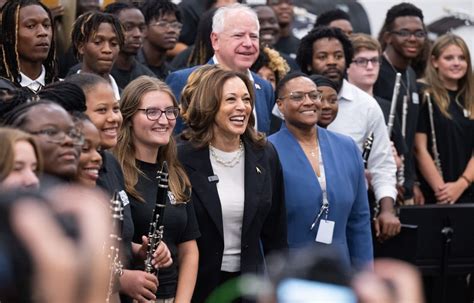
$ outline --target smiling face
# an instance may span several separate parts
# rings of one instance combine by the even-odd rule
[[[216,115],[213,128],[214,132],[214,137],[222,136],[232,140],[240,137],[246,130],[250,115],[252,114],[252,100],[246,85],[239,77],[234,77],[229,79],[223,84],[222,95],[220,102],[219,110]]]
[[[321,112],[318,121],[318,125],[326,129],[328,125],[334,121],[337,115],[338,111],[338,98],[337,91],[331,87],[327,86],[323,86],[319,85],[317,90],[322,93],[321,104]]]
[[[275,12],[268,6],[259,6],[254,9],[257,14],[260,25],[260,41],[262,45],[271,47],[276,44],[279,38],[279,34],[280,30]]]
[[[318,121],[318,117],[321,107],[321,101],[314,102],[306,94],[301,102],[299,102],[292,100],[288,97],[291,93],[298,92],[308,93],[318,89],[314,82],[310,79],[306,77],[297,77],[287,82],[282,90],[281,90],[279,98],[277,101],[278,107],[281,112],[284,116],[285,122],[290,129],[291,127],[298,128],[313,128]]]
[[[86,186],[95,187],[99,174],[99,170],[102,164],[102,158],[99,153],[100,149],[100,136],[98,130],[92,122],[88,120],[84,120],[82,123],[82,130],[84,137],[84,144],[83,144],[78,165],[77,178],[76,178],[78,182]]]
[[[100,83],[85,92],[86,98],[86,104],[87,108],[86,113],[98,130],[100,135],[101,145],[105,150],[113,147],[117,144],[118,134],[123,119],[121,114],[119,104],[115,97],[113,90],[110,84],[106,83]]]
[[[95,33],[91,36],[87,42],[79,45],[78,50],[79,54],[82,56],[82,71],[94,73],[102,76],[109,74],[116,59],[117,59],[120,48],[117,34],[110,23],[101,23]]]
[[[211,32],[211,38],[212,46],[219,63],[227,69],[246,73],[247,71],[257,59],[259,52],[259,32],[257,22],[247,12],[239,12],[227,17],[225,21],[224,29],[221,33]]]
[[[422,50],[425,41],[425,37],[419,38],[412,34],[408,37],[403,37],[396,33],[400,33],[402,31],[407,31],[411,33],[420,32],[424,31],[423,23],[419,17],[413,16],[403,16],[395,18],[394,23],[393,21],[392,31],[386,34],[386,40],[387,44],[391,46],[398,56],[405,59],[413,59],[419,55]]]
[[[432,58],[432,63],[435,68],[438,72],[439,77],[443,83],[456,83],[465,76],[467,71],[468,65],[467,58],[460,47],[456,45],[452,44],[443,49],[438,57],[439,58]]]
[[[32,107],[27,114],[27,122],[23,128],[28,132],[33,134],[41,152],[43,160],[45,172],[57,177],[71,179],[76,175],[78,162],[79,162],[80,146],[74,144],[73,138],[67,135],[61,141],[57,141],[49,136],[48,133],[53,133],[62,132],[67,134],[74,130],[76,127],[71,117],[63,108],[58,105],[52,104],[45,104]]]
[[[21,8],[19,12],[19,22],[18,31],[17,46],[20,64],[28,62],[33,63],[41,63],[47,59],[52,41],[53,30],[52,29],[52,24],[47,12],[40,5],[29,5]]]
[[[345,70],[346,63],[344,51],[343,47],[341,43],[338,39],[334,38],[323,38],[316,40],[313,44],[313,51],[311,71],[316,74],[322,75],[332,80],[337,83],[341,83]]]
[[[38,171],[37,170],[38,163],[35,151],[31,143],[25,140],[21,140],[16,142],[14,146],[14,161],[13,170],[9,174],[0,184],[1,188],[5,189],[20,188],[39,188],[39,180],[37,176]]]
[[[137,151],[146,150],[156,150],[160,147],[168,144],[176,123],[176,119],[168,119],[163,111],[174,107],[175,105],[170,95],[166,92],[155,90],[144,94],[139,106],[140,109],[158,109],[162,112],[160,117],[155,121],[149,120],[144,110],[139,110],[132,116],[131,123],[133,143]]]

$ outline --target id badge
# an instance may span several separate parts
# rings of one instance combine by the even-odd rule
[[[419,96],[417,92],[412,92],[412,98],[413,104],[419,104]]]
[[[322,219],[320,223],[315,241],[318,242],[327,244],[331,244],[332,242],[335,222],[333,221]]]

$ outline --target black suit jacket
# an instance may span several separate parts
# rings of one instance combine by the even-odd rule
[[[268,142],[264,148],[258,148],[244,140],[245,152],[245,196],[241,242],[241,273],[259,273],[263,271],[264,257],[269,252],[287,249],[287,236],[286,211],[284,202],[283,181],[281,166],[274,147]],[[200,256],[197,282],[193,297],[193,302],[203,302],[219,284],[224,245],[222,215],[221,205],[215,181],[210,180],[209,177],[214,175],[210,161],[209,151],[208,147],[197,149],[189,142],[184,142],[178,146],[179,159],[188,173],[192,186],[192,199],[201,234],[197,241]]]

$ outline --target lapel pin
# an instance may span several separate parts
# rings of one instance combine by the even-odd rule
[[[256,168],[256,172],[259,174],[261,174],[261,170],[257,167]]]
[[[259,84],[255,83],[256,90],[257,89],[261,89],[261,86]]]

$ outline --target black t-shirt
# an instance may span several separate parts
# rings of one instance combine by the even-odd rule
[[[443,115],[434,101],[432,96],[433,113],[433,117],[436,140],[436,144],[442,169],[443,179],[446,182],[454,182],[462,175],[466,167],[472,156],[474,149],[474,121],[464,116],[462,108],[455,102],[456,92],[449,91],[450,103],[448,109],[451,119]],[[432,132],[429,115],[428,103],[424,102],[421,107],[418,123],[417,132],[427,134],[428,140],[428,150],[433,158]],[[436,202],[433,191],[420,173],[420,178],[421,188],[425,196],[427,204]],[[474,203],[474,184],[469,187],[460,198],[457,203],[466,202]],[[460,104],[464,104],[459,99]]]
[[[275,49],[282,53],[284,53],[288,55],[292,58],[296,58],[296,55],[301,41],[292,34],[289,35],[291,36],[285,37],[281,37],[274,46]]]
[[[157,78],[163,81],[165,81],[166,77],[173,71],[174,71],[170,64],[169,63],[165,61],[158,67],[149,65],[146,60],[145,54],[144,53],[143,48],[139,50],[139,51],[136,58],[137,58],[138,62],[142,63],[144,65],[150,70],[154,73]]]
[[[135,59],[133,59],[133,64],[131,70],[124,70],[118,68],[114,65],[110,73],[113,77],[120,88],[123,89],[132,81],[137,78],[144,75],[153,77],[157,77],[148,67],[139,62]]]
[[[405,182],[404,186],[406,190],[406,198],[411,197],[415,178],[413,147],[419,111],[419,103],[420,99],[418,95],[416,80],[416,75],[414,71],[410,66],[405,70],[395,70],[386,59],[387,58],[383,57],[378,78],[373,89],[374,95],[387,100],[391,102],[392,98],[393,90],[395,84],[396,72],[400,72],[402,76],[400,84],[400,88],[397,100],[396,116],[400,123],[403,123],[402,115],[403,99],[408,97],[407,107],[406,122],[405,141],[407,149],[407,154],[405,154],[404,169]]]
[[[107,151],[103,151],[101,154],[103,160],[103,164],[99,172],[99,178],[97,181],[97,186],[104,189],[109,194],[111,199],[115,192],[118,192],[122,203],[123,209],[122,236],[122,249],[121,253],[123,254],[125,259],[123,261],[124,268],[128,268],[132,258],[132,253],[131,244],[134,232],[133,229],[134,228],[132,218],[129,200],[125,191],[124,176],[121,168],[118,162],[112,154]]]
[[[178,273],[178,244],[195,239],[200,236],[198,226],[193,207],[191,203],[182,203],[171,205],[168,198],[166,207],[164,211],[164,229],[163,240],[167,245],[174,261],[172,267],[160,269],[158,274],[159,284],[158,290],[156,294],[158,298],[168,298],[175,297],[177,287]],[[135,189],[140,193],[145,202],[142,202],[130,195],[131,209],[134,225],[134,232],[133,241],[141,244],[143,235],[148,235],[150,223],[156,202],[157,188],[157,182],[156,178],[157,172],[161,167],[161,165],[148,163],[137,160],[137,166],[146,176],[140,175]],[[143,263],[141,260],[139,264],[135,264],[135,269],[143,269]]]

